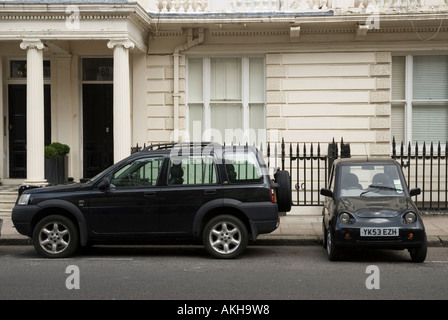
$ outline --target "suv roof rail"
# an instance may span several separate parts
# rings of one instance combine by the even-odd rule
[[[203,147],[211,145],[216,146],[222,146],[218,143],[214,142],[178,142],[176,143],[168,143],[152,144],[148,146],[141,150],[142,152],[154,150],[170,149],[178,147],[178,148],[187,147]]]

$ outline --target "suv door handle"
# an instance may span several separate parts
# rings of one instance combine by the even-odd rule
[[[204,190],[204,194],[207,195],[211,195],[216,194],[216,189],[211,189],[213,190]]]
[[[156,192],[154,191],[147,191],[149,192],[144,192],[144,197],[148,197],[148,198],[152,197],[151,198],[156,196]]]

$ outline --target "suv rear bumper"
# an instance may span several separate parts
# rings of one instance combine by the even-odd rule
[[[249,220],[251,228],[251,233],[254,241],[260,234],[270,233],[274,231],[278,228],[280,222],[278,212],[278,207],[276,203],[266,202],[261,203],[244,203],[240,205],[240,209],[245,213]]]
[[[253,239],[255,240],[258,235],[263,234],[270,233],[274,231],[278,228],[279,224],[279,219],[275,220],[267,221],[250,221],[251,225]]]

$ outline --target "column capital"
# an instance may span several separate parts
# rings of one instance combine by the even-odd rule
[[[20,48],[25,50],[31,48],[35,48],[41,50],[45,49],[46,47],[44,43],[39,39],[23,39],[21,43],[20,44]]]
[[[112,39],[114,40],[110,40],[107,44],[108,48],[112,49],[116,47],[123,47],[127,49],[133,49],[135,46],[134,42],[133,42],[128,39]]]

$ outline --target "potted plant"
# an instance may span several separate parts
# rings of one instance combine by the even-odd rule
[[[68,158],[67,154],[69,153],[70,149],[68,145],[57,142],[54,142],[48,146],[45,146],[45,177],[48,183],[55,185],[68,183]]]

